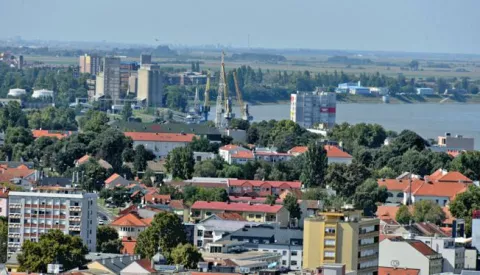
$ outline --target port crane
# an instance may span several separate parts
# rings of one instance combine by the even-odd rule
[[[239,87],[237,75],[237,72],[235,71],[234,70],[233,75],[234,81],[237,99],[238,104],[239,104],[241,116],[243,120],[249,121],[253,120],[253,115],[252,117],[249,113],[249,108],[248,104],[243,102],[243,100],[240,88]]]
[[[220,78],[218,86],[218,92],[216,105],[216,109],[215,126],[218,128],[229,128],[230,120],[235,116],[232,112],[232,108],[231,100],[228,93],[228,88],[226,84],[226,75],[224,63],[224,59],[225,53],[222,51]]]

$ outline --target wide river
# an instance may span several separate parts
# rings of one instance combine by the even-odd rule
[[[454,135],[458,134],[475,138],[475,148],[480,150],[480,105],[474,104],[357,104],[353,103],[351,104],[337,104],[336,123],[347,122],[353,124],[364,122],[365,123],[376,123],[381,125],[388,130],[400,131],[404,129],[408,129],[416,132],[425,138],[435,138],[448,132]],[[258,121],[274,119],[276,120],[289,119],[289,104],[278,104],[276,105],[258,105],[250,106],[250,113],[254,116],[254,121]],[[215,115],[215,109],[213,106],[209,118],[213,120]],[[234,106],[234,112],[239,116],[239,109]]]

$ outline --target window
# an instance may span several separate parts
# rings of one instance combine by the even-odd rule
[[[387,192],[388,197],[393,197],[393,194],[391,192]]]
[[[203,241],[201,240],[197,240],[197,247],[202,247],[203,245]]]
[[[297,265],[297,261],[292,260],[291,263],[291,265],[296,266]]]
[[[287,251],[283,250],[285,251],[282,251],[282,255],[285,256],[287,255]]]
[[[331,251],[325,251],[324,253],[324,257],[327,258],[334,258],[335,256],[335,252]]]
[[[291,254],[291,256],[297,256],[298,255],[297,251],[292,251]]]
[[[283,260],[282,263],[283,266],[286,266],[287,262],[286,264],[286,260]]]
[[[261,217],[260,213],[259,215],[258,213],[255,217],[256,219],[260,219]]]
[[[402,192],[400,193],[398,193],[396,197],[399,198],[403,198],[404,197],[404,193]]]
[[[206,216],[211,216],[213,214],[210,212],[206,212]]]
[[[254,214],[249,214],[248,217],[253,219],[254,218]]]

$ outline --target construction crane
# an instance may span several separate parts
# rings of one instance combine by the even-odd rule
[[[224,124],[222,115],[225,111],[224,106],[224,99],[226,87],[226,83],[224,69],[224,52],[222,52],[221,63],[220,80],[219,80],[217,96],[216,107],[215,122],[215,126],[218,128],[223,128]]]
[[[237,72],[235,71],[234,70],[233,74],[236,92],[237,100],[240,107],[241,116],[243,120],[249,121],[253,120],[253,118],[249,113],[248,104],[244,103],[243,100],[240,88],[239,87],[238,81],[237,78]]]
[[[202,107],[201,105],[201,112],[203,115],[204,120],[205,122],[208,121],[208,117],[210,110],[209,94],[210,86],[210,79],[211,75],[209,70],[207,73],[207,79],[204,95],[204,102]]]
[[[224,91],[225,115],[224,113],[225,122],[224,124],[225,128],[228,128],[230,124],[230,121],[235,115],[232,110],[232,101],[229,94],[228,90],[228,86],[226,82],[227,81],[227,77],[225,69],[224,62],[222,61],[221,68],[222,66],[221,70],[223,74],[224,87]],[[222,60],[225,60],[224,59],[224,52],[222,52]]]

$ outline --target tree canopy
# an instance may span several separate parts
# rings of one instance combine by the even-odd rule
[[[309,188],[312,187],[325,187],[325,183],[324,180],[327,169],[328,161],[327,155],[325,150],[321,144],[313,143],[308,146],[308,150],[305,154],[305,160],[300,178],[305,187]]]

